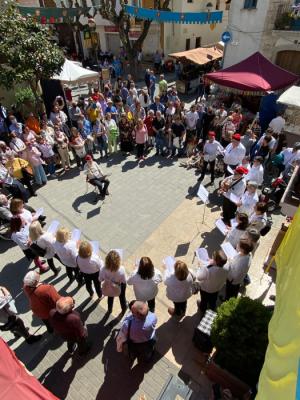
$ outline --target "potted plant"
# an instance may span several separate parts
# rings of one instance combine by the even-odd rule
[[[211,339],[213,344],[216,349],[216,353],[213,358],[213,362],[221,368],[251,387],[255,387],[263,364],[268,342],[268,325],[272,315],[271,311],[257,300],[253,300],[247,297],[242,297],[238,298],[233,298],[223,304],[218,308],[217,315],[213,323],[211,334]]]
[[[279,30],[286,30],[290,29],[293,19],[290,14],[291,13],[285,12],[279,16],[275,22],[275,28]]]

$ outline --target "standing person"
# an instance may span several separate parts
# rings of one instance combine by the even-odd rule
[[[114,297],[119,297],[120,304],[123,315],[127,309],[126,294],[126,277],[125,268],[121,264],[121,258],[118,252],[112,249],[107,255],[105,259],[105,265],[101,268],[99,276],[99,281],[102,282],[102,291],[103,295],[108,297],[108,313],[111,313],[112,311],[114,301]]]
[[[198,281],[200,281],[200,290],[201,300],[197,302],[200,311],[204,314],[207,309],[208,308],[215,311],[219,291],[222,289],[226,282],[228,271],[222,267],[227,263],[227,258],[225,254],[222,250],[218,250],[213,252],[212,259],[209,264],[209,265],[198,268],[196,276]]]
[[[73,310],[75,305],[75,303],[72,297],[61,297],[56,303],[55,307],[50,311],[49,316],[49,321],[55,333],[62,337],[67,343],[68,352],[73,355],[78,345],[79,355],[85,355],[88,351],[90,347],[89,343],[87,341],[88,334],[87,330],[82,321],[79,313]]]
[[[159,96],[155,96],[155,98],[154,103],[151,104],[150,109],[154,111],[155,115],[157,111],[160,111],[162,115],[163,113],[164,115],[165,110],[165,106],[160,102],[160,98]]]
[[[268,221],[266,211],[267,213],[267,204],[263,202],[257,202],[254,207],[254,211],[251,215],[249,219],[251,229],[252,228],[254,228],[260,232],[266,225]]]
[[[182,146],[184,139],[185,133],[186,133],[184,124],[183,123],[181,119],[179,114],[176,114],[174,118],[173,122],[171,125],[171,130],[174,138],[173,141],[172,156],[175,156],[176,152],[176,148],[179,156],[182,154]]]
[[[280,134],[284,128],[285,126],[285,119],[281,116],[285,113],[283,112],[279,112],[276,117],[272,119],[268,127],[272,129],[274,133],[276,133]]]
[[[93,284],[99,299],[103,298],[102,297],[102,293],[100,284],[99,279],[99,274],[100,270],[103,266],[103,262],[97,254],[93,253],[92,247],[90,243],[86,241],[82,241],[79,246],[79,249],[77,259],[77,264],[84,278],[86,287],[90,297],[93,297],[94,293],[92,286],[92,282]]]
[[[147,128],[142,119],[139,118],[137,122],[136,128],[134,129],[133,134],[134,135],[137,148],[137,155],[138,161],[144,160],[145,158],[144,154],[145,148],[145,143],[146,145],[148,139]]]
[[[85,142],[84,140],[77,129],[78,128],[73,127],[72,129],[71,127],[72,137],[70,142],[70,146],[74,149],[77,167],[81,169],[83,169],[84,168],[86,152],[85,147]]]
[[[149,106],[150,108],[151,102],[150,97],[148,93],[147,88],[144,88],[138,98],[139,101],[142,108],[144,108],[145,112],[147,113]]]
[[[121,112],[121,118],[119,124],[120,145],[120,149],[123,153],[123,155],[125,155],[133,150],[133,138],[132,134],[133,128],[133,123],[129,121],[127,117],[125,112]]]
[[[239,166],[244,158],[246,153],[246,149],[245,148],[240,142],[241,138],[240,134],[235,134],[232,136],[232,140],[231,142],[225,149],[224,155],[225,171],[225,176],[229,176],[230,174],[227,167],[229,166],[232,170]]]
[[[42,262],[39,258],[30,248],[31,244],[31,240],[29,238],[29,226],[20,216],[16,216],[11,219],[10,224],[11,238],[20,248],[23,252],[26,257],[30,262],[33,260],[36,267],[38,267],[41,273],[45,272],[49,269],[44,266]]]
[[[37,147],[30,142],[25,142],[26,146],[26,150],[24,152],[24,156],[25,158],[29,163],[32,168],[35,181],[37,185],[42,186],[47,184],[47,179],[43,165],[45,163],[41,157],[41,153],[37,148]]]
[[[174,302],[174,307],[168,307],[168,313],[172,316],[177,316],[181,318],[185,315],[186,311],[188,297],[189,299],[193,293],[193,284],[194,278],[187,266],[184,262],[179,260],[175,262],[173,274],[166,270],[164,281],[166,288],[166,294],[168,299]]]
[[[159,84],[158,82],[159,90],[159,96],[161,97],[162,95],[167,93],[168,89],[168,84],[166,80],[165,79],[164,74],[161,74],[160,77]]]
[[[104,123],[108,137],[108,146],[109,152],[110,154],[117,151],[117,139],[119,132],[118,127],[115,121],[112,117],[111,113],[107,112],[105,116],[105,120]]]
[[[235,248],[237,248],[237,246],[241,238],[244,234],[249,225],[249,222],[248,215],[244,213],[238,212],[236,215],[237,226],[229,230],[229,231],[225,238],[224,242],[228,242]]]
[[[43,136],[39,136],[37,139],[37,143],[36,147],[38,148],[42,155],[42,157],[46,164],[46,168],[47,172],[50,176],[54,177],[56,176],[55,171],[56,167],[55,160],[55,155],[53,149],[53,145],[52,145],[46,141],[46,140]]]
[[[53,245],[55,252],[59,258],[59,259],[66,268],[66,272],[71,284],[75,278],[78,283],[80,287],[82,283],[82,277],[79,270],[77,266],[76,260],[78,253],[78,247],[76,242],[71,239],[71,232],[66,228],[62,227],[57,230],[56,235],[56,240]]]
[[[234,174],[226,178],[221,182],[220,187],[219,193],[223,195],[223,207],[222,205],[223,213],[223,219],[225,224],[231,226],[230,220],[234,218],[237,208],[237,204],[232,198],[231,193],[239,200],[240,200],[245,191],[246,187],[246,181],[244,175],[248,173],[248,170],[241,166],[234,169]]]
[[[54,264],[53,258],[55,257],[55,250],[53,246],[55,241],[55,239],[53,235],[47,232],[43,231],[42,227],[39,221],[33,221],[29,227],[29,237],[32,242],[31,246],[34,253],[34,245],[35,245],[42,250],[43,256],[47,261],[50,268],[53,272],[56,277],[61,269],[61,267],[57,268]],[[39,251],[38,249],[36,255]]]
[[[208,134],[208,140],[205,144],[203,150],[204,161],[201,175],[198,180],[198,181],[202,182],[205,176],[207,169],[208,163],[210,166],[211,180],[210,184],[214,184],[215,174],[215,161],[217,157],[218,154],[222,153],[225,150],[217,140],[215,140],[215,132],[211,131]]]
[[[104,174],[98,164],[94,161],[90,155],[87,155],[85,159],[86,163],[84,168],[84,172],[87,176],[87,180],[93,185],[98,187],[100,192],[101,196],[105,198],[105,196],[109,194],[108,189],[110,182]]]
[[[151,77],[150,69],[147,68],[145,72],[144,79],[148,92],[149,94],[150,82],[150,75]]]
[[[156,73],[159,73],[161,69],[161,65],[162,57],[161,52],[160,54],[159,50],[155,50],[157,51],[155,52],[153,60],[154,60],[154,69]],[[152,70],[151,72],[153,72]]]
[[[202,137],[203,141],[205,141],[208,135],[208,133],[209,131],[214,129],[215,128],[211,129],[211,126],[216,116],[214,111],[212,107],[209,106],[203,116],[202,125],[203,126],[202,131]]]
[[[148,135],[148,149],[149,147],[153,148],[155,144],[155,134],[153,128],[154,112],[154,111],[150,109],[148,112],[147,116],[144,121],[145,126],[146,124]]]
[[[71,168],[68,148],[69,140],[65,133],[61,131],[58,125],[54,126],[55,141],[57,148],[58,154],[59,154],[62,165],[63,170],[65,171]]]
[[[106,158],[107,156],[108,142],[107,132],[106,134],[106,129],[101,119],[97,119],[93,127],[93,136],[94,134],[95,141],[98,146],[100,154],[100,158],[104,157],[103,156],[103,152],[105,153]]]
[[[155,89],[156,83],[156,78],[153,71],[151,69],[150,74],[150,80],[149,93],[152,103],[154,100]]]
[[[203,76],[201,73],[199,76],[199,84],[197,90],[197,96],[195,100],[195,104],[198,103],[198,99],[202,100],[201,99],[202,97],[205,93],[205,88]],[[179,79],[178,77],[177,79]]]
[[[189,112],[185,115],[185,119],[187,134],[187,140],[188,142],[194,140],[196,136],[197,120],[198,122],[199,116],[199,115],[197,111],[196,110],[196,106],[194,105],[192,105]]]
[[[134,271],[128,279],[127,282],[128,285],[133,285],[134,294],[136,299],[140,301],[147,302],[150,311],[153,312],[155,311],[155,298],[158,292],[158,284],[162,281],[162,277],[160,271],[154,268],[154,265],[149,257],[142,257],[139,262],[138,268]]]
[[[231,260],[229,260],[225,267],[228,271],[226,286],[226,300],[228,300],[232,297],[237,297],[239,292],[240,286],[243,282],[249,270],[252,258],[251,253],[253,249],[253,245],[248,242],[247,240],[241,239],[238,244],[237,248],[238,254]]]
[[[25,327],[23,320],[18,316],[18,312],[15,305],[15,302],[6,287],[0,286],[0,332],[9,331],[13,333],[16,338],[24,337],[27,344],[32,344],[38,341],[42,338],[42,335],[29,335],[29,329]]]
[[[232,120],[232,116],[230,114],[224,121],[222,124],[222,128],[221,141],[222,146],[225,147],[229,144],[231,143],[232,136],[235,132],[236,129],[234,124]]]
[[[256,182],[258,186],[261,186],[263,182],[264,173],[263,162],[263,157],[257,156],[256,156],[253,161],[253,163],[247,175],[246,180],[248,181],[252,181]]]
[[[156,116],[154,119],[152,124],[153,130],[155,134],[156,154],[155,153],[156,156],[160,154],[164,156],[164,148],[166,144],[165,141],[165,120],[162,115],[161,111],[156,111]]]
[[[40,280],[40,274],[34,271],[29,271],[25,276],[23,282],[24,283],[23,290],[29,301],[31,310],[32,310],[33,314],[42,320],[46,326],[48,332],[52,334],[53,330],[49,322],[49,314],[51,310],[55,307],[56,303],[62,296],[58,293],[53,285],[41,283]]]
[[[247,214],[249,218],[251,216],[254,211],[255,206],[259,200],[259,197],[257,191],[258,186],[256,182],[254,181],[247,181],[247,188],[241,198],[240,203],[236,204],[238,205],[238,212]]]
[[[140,361],[150,362],[154,354],[156,339],[155,329],[157,322],[157,316],[149,310],[147,304],[143,302],[135,300],[130,303],[130,308],[131,314],[125,318],[118,335],[116,339],[118,352],[122,352],[123,344],[127,342],[128,346],[129,356],[132,362],[137,357],[139,362]]]

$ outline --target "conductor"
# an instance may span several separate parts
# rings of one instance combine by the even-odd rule
[[[101,197],[105,198],[106,195],[109,195],[108,188],[110,181],[108,180],[106,175],[104,175],[101,169],[98,164],[94,161],[90,155],[85,156],[86,163],[84,167],[84,172],[87,176],[87,181],[92,185],[98,187]]]

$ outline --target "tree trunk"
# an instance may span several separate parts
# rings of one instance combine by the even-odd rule
[[[40,93],[38,93],[39,89],[39,81],[34,81],[36,82],[30,81],[29,80],[29,84],[34,95],[35,99],[35,103],[34,107],[35,115],[37,116],[45,112],[45,106],[41,98]]]

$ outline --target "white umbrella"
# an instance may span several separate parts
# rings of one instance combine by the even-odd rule
[[[291,106],[298,107],[300,108],[300,87],[298,86],[293,86],[288,89],[278,98],[277,102],[280,103]]]
[[[59,75],[54,75],[51,79],[60,80],[63,84],[86,83],[99,80],[99,73],[85,68],[80,66],[76,63],[66,59],[62,69]]]

